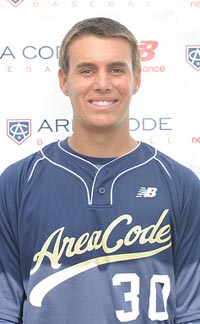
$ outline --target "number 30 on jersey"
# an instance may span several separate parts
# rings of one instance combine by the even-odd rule
[[[153,275],[150,281],[150,292],[148,310],[148,316],[150,320],[155,321],[155,320],[160,321],[168,319],[167,306],[167,300],[169,296],[170,290],[170,278],[166,275]],[[140,284],[140,279],[138,275],[134,273],[118,273],[112,278],[112,282],[113,286],[117,286],[121,285],[126,282],[130,283],[130,291],[124,293],[123,298],[125,302],[129,302],[131,306],[131,311],[128,312],[122,309],[120,310],[116,310],[116,316],[120,322],[126,322],[136,320],[140,314],[139,308]],[[162,296],[164,308],[164,311],[160,312],[156,311],[157,299],[156,301],[157,295],[157,284],[162,284]]]

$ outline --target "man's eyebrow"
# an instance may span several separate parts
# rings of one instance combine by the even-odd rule
[[[84,68],[87,67],[93,67],[96,65],[94,63],[90,62],[81,62],[77,64],[76,67],[78,69]]]
[[[128,67],[128,64],[124,61],[114,61],[109,63],[106,65],[109,67],[117,66],[118,67]],[[96,65],[95,63],[89,62],[85,61],[87,62],[81,62],[76,65],[77,70],[78,69],[90,67],[95,67]]]
[[[124,61],[114,61],[110,63],[107,65],[112,66],[126,67],[129,65]]]

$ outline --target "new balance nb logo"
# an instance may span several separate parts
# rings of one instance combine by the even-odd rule
[[[142,197],[147,198],[151,198],[155,197],[157,192],[157,188],[155,187],[140,187],[140,188],[136,196],[136,197],[140,198]]]

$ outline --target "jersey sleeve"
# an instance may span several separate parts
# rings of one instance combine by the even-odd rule
[[[177,191],[177,196],[179,201],[180,211],[176,231],[175,231],[177,245],[174,257],[175,261],[176,305],[176,323],[192,323],[192,322],[200,324],[200,180],[194,175],[189,172],[184,180],[180,180]]]
[[[0,318],[3,324],[11,323],[15,323],[19,324],[22,323],[22,312],[24,297],[23,282],[21,277],[19,253],[18,234],[18,220],[17,222],[18,215],[20,191],[15,168],[12,168],[11,171],[7,170],[0,176]]]

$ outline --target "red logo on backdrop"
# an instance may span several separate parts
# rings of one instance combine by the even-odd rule
[[[158,46],[158,42],[156,41],[141,41],[139,45],[140,53],[141,62],[142,61],[148,61],[152,59],[155,55],[155,50]]]
[[[17,6],[23,2],[25,0],[7,0],[9,3],[16,7]]]

